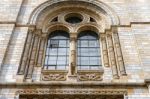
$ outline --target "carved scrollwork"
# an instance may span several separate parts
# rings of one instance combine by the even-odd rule
[[[79,71],[78,74],[78,80],[83,81],[101,81],[102,79],[102,77],[103,71]]]
[[[65,81],[66,79],[66,77],[67,73],[65,72],[57,72],[47,71],[42,73],[43,75],[42,76],[42,80],[45,81]]]
[[[88,94],[95,95],[117,95],[115,94],[120,95],[125,95],[127,94],[127,90],[123,89],[94,89],[96,90],[92,89],[87,89],[89,90],[85,89],[21,89],[17,91],[16,94],[21,94],[19,95],[26,94],[72,94],[70,95],[78,94],[83,95],[81,94],[88,95]]]

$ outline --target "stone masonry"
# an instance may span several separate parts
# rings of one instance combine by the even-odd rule
[[[56,95],[57,98],[53,99],[59,99],[57,94],[70,95],[75,95],[76,99],[80,99],[76,94],[81,94],[81,96],[88,95],[97,95],[94,97],[99,97],[103,96],[104,98],[99,99],[109,99],[108,96],[115,97],[111,99],[122,99],[123,96],[126,99],[150,99],[150,0],[1,0],[0,3],[0,99],[42,99],[43,98],[36,98],[42,95]],[[60,81],[43,81],[42,76],[47,74],[49,71],[42,71],[42,63],[38,66],[34,66],[32,71],[26,71],[24,72],[32,72],[30,79],[26,79],[26,74],[19,74],[18,72],[21,65],[22,59],[27,39],[30,32],[34,34],[39,37],[38,40],[40,40],[46,37],[44,33],[50,32],[57,27],[60,29],[68,30],[60,24],[53,28],[52,25],[49,31],[47,28],[49,19],[56,15],[62,15],[70,11],[64,7],[72,7],[75,12],[80,12],[80,9],[84,9],[83,12],[85,11],[85,18],[88,19],[88,15],[101,15],[101,19],[96,16],[95,18],[101,26],[101,28],[94,24],[89,26],[98,27],[100,33],[100,39],[104,40],[102,36],[107,39],[101,43],[108,43],[108,46],[103,46],[102,52],[103,56],[102,62],[103,64],[102,68],[103,68],[100,72],[94,71],[96,75],[100,75],[100,80],[96,81],[82,81],[78,80],[76,73],[80,74],[91,73],[90,71],[86,72],[78,71],[72,66],[76,66],[76,50],[76,41],[77,35],[75,35],[80,29],[76,29],[68,28],[71,36],[71,50],[70,55],[71,65],[68,70],[70,70],[68,75],[66,71],[61,71],[61,74],[65,77]],[[114,31],[117,32],[118,41],[116,47],[119,46],[119,50],[114,48],[112,52],[112,46],[109,42],[112,38],[112,42],[115,42],[116,39],[110,37]],[[113,61],[118,59],[118,62],[121,57],[121,63],[116,62],[114,67],[113,65]],[[52,74],[57,75],[58,71],[50,71]],[[38,51],[42,51],[45,49],[40,47]],[[101,11],[106,11],[106,14],[101,13]],[[82,29],[88,29],[88,25],[86,27]],[[113,95],[122,95],[117,97]],[[86,97],[81,99],[90,99]],[[74,5],[75,2],[80,4]],[[64,22],[61,19],[60,17],[60,22]],[[34,94],[32,98],[28,95],[33,95]],[[64,99],[68,99],[66,95]],[[121,69],[120,64],[123,64]],[[64,8],[64,13],[62,14],[63,10]],[[92,29],[96,31],[96,29],[90,28]],[[118,50],[120,51],[118,56]],[[109,66],[104,66],[105,64]],[[116,68],[116,71],[113,69]],[[104,52],[108,49],[108,51]]]

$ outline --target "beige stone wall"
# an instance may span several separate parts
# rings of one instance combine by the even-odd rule
[[[6,42],[7,41],[6,45],[3,44],[0,44],[4,46],[3,48],[4,49],[4,52],[6,52],[6,53],[2,53],[5,54],[5,57],[3,62],[3,64],[1,68],[1,73],[0,73],[1,74],[0,77],[1,79],[0,82],[3,82],[4,83],[4,82],[16,82],[16,74],[17,74],[17,70],[18,70],[19,64],[20,63],[21,54],[23,50],[24,44],[25,43],[25,38],[26,38],[27,30],[29,29],[27,27],[15,27],[14,31],[12,32],[12,31],[9,32],[8,36],[7,35],[6,36],[4,35],[5,36],[5,39],[3,41],[5,41]],[[11,39],[9,43],[9,46],[8,46],[8,40],[10,39],[10,34],[11,34]],[[6,29],[7,29],[7,31],[9,30],[8,27]],[[6,52],[6,48],[7,48],[7,52]],[[8,39],[8,36],[9,36],[9,39]],[[1,59],[3,59],[2,57]],[[7,33],[7,32],[6,32]],[[7,45],[7,46],[6,46]],[[5,46],[6,46],[6,47]],[[4,55],[3,55],[4,56]]]
[[[120,83],[126,84],[130,83],[130,84],[134,83],[143,84],[145,79],[150,79],[150,43],[150,4],[149,0],[100,0],[109,6],[115,11],[118,16],[120,20],[121,26],[118,27],[118,32],[125,65],[127,76],[124,76],[119,79],[113,79],[112,72],[110,67],[104,67],[104,72],[103,79],[102,83],[113,83],[113,84],[117,83],[122,84]],[[30,16],[34,9],[47,0],[2,0],[0,3],[0,65],[1,69],[0,76],[0,83],[13,83],[17,82],[17,72],[19,65],[28,29],[27,25]],[[147,85],[135,87],[130,87],[122,86],[128,90],[128,99],[150,99],[150,95]],[[15,93],[18,88],[2,88],[0,91],[0,99],[13,99],[16,97]],[[40,82],[40,78],[41,68],[36,66],[33,72],[33,82]],[[133,24],[130,22],[137,22]]]
[[[120,19],[121,24],[124,25],[129,25],[131,21],[132,22],[149,22],[150,20],[150,14],[149,9],[150,11],[150,5],[148,0],[114,0],[116,1],[112,0],[100,0],[112,8],[117,14]],[[18,23],[22,24],[26,24],[27,23],[31,13],[32,13],[33,10],[41,4],[45,2],[47,0],[40,0],[36,1],[36,4],[34,0],[25,0],[22,6],[21,13],[21,14],[18,18]],[[21,19],[23,18],[24,20]]]
[[[0,5],[0,22],[16,22],[18,14],[19,14],[20,7],[22,2],[22,0],[1,0]]]
[[[120,39],[122,47],[123,54],[124,58],[124,61],[126,65],[126,66],[127,73],[133,75],[129,78],[136,79],[138,80],[134,82],[145,80],[144,79],[149,79],[149,69],[150,71],[149,64],[150,66],[149,60],[150,62],[149,53],[149,49],[150,49],[149,45],[150,45],[149,37],[150,27],[149,29],[150,24],[135,24],[130,27],[125,27],[119,28]]]
[[[1,48],[0,55],[0,68],[4,60],[7,49],[11,38],[11,34],[12,34],[14,28],[14,24],[0,24],[0,50]]]

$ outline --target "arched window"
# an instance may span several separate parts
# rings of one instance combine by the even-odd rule
[[[53,32],[49,35],[49,37],[47,43],[47,49],[46,49],[44,69],[53,70],[65,70],[69,63],[68,62],[68,58],[69,54],[68,56],[69,52],[68,54],[69,49],[68,51],[69,47],[69,34],[67,32],[58,30]]]
[[[78,58],[77,63],[79,71],[80,69],[83,70],[95,70],[100,69],[98,68],[102,65],[100,59],[101,55],[100,54],[100,46],[98,36],[95,32],[91,31],[84,31],[80,33],[78,37],[78,45],[77,43],[78,50],[77,48],[78,52],[78,56],[77,54]]]

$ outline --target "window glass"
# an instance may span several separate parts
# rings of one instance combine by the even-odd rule
[[[101,57],[100,54],[100,47],[99,43],[98,36],[95,32],[91,31],[84,31],[80,33],[78,37],[78,47],[77,45],[78,49],[77,48],[78,52],[78,56],[77,54],[78,58],[77,62],[78,66],[78,69],[84,70],[88,70],[93,69],[91,70],[97,69],[101,66],[100,57]]]
[[[68,65],[69,61],[68,63],[68,57],[69,53],[68,55],[69,47],[69,34],[63,31],[56,31],[52,32],[49,36],[49,39],[48,39],[46,52],[45,61],[44,69],[53,70],[65,70]]]

